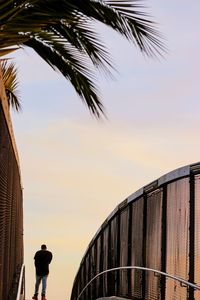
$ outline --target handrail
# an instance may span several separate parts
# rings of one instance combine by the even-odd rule
[[[82,290],[78,296],[77,299],[78,300],[86,289],[95,279],[103,274],[114,271],[119,270],[131,269],[142,270],[146,271],[153,272],[156,274],[163,275],[169,278],[176,280],[180,282],[180,284],[184,284],[193,288],[196,289],[200,290],[200,286],[193,283],[187,281],[180,277],[163,272],[155,269],[143,267],[135,266],[125,266],[123,267],[118,267],[105,270],[99,273],[89,281],[85,287]]]
[[[21,293],[23,285],[24,273],[25,269],[25,265],[23,264],[21,268],[20,276],[19,281],[17,295],[16,300],[20,300],[21,296],[22,293]]]

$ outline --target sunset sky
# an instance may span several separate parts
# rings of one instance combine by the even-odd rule
[[[15,54],[15,60],[19,69],[20,89],[23,109],[21,113],[12,113],[13,123],[20,158],[24,198],[24,211],[26,282],[26,300],[31,299],[34,290],[35,276],[33,261],[34,254],[45,242],[54,255],[50,270],[47,293],[47,300],[69,299],[74,277],[88,244],[104,220],[119,203],[136,190],[168,172],[182,166],[200,161],[200,141],[199,137],[200,119],[200,61],[199,57],[200,49],[199,29],[200,25],[200,0],[187,1],[169,0],[146,0],[147,11],[155,18],[164,37],[168,52],[163,59],[156,60],[144,57],[139,50],[111,30],[99,27],[111,53],[118,73],[114,73],[115,80],[99,76],[99,87],[108,118],[98,121],[91,116],[74,91],[70,83],[56,73],[35,54],[31,50],[20,51]]]

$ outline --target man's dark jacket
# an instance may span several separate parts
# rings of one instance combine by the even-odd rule
[[[50,251],[46,250],[40,250],[38,251],[37,251],[34,257],[35,261],[36,273],[38,276],[44,276],[49,274],[49,265],[52,259],[52,253]]]

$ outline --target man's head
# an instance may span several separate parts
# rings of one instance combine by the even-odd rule
[[[48,249],[47,248],[47,247],[44,243],[42,246],[41,244],[41,249],[44,250]]]

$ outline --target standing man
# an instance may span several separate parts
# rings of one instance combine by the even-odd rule
[[[35,292],[33,297],[31,298],[37,300],[38,300],[38,295],[39,287],[42,280],[42,291],[41,300],[46,300],[45,294],[46,296],[46,291],[47,277],[49,273],[49,265],[52,259],[52,254],[49,250],[48,252],[46,245],[42,244],[44,245],[41,245],[41,250],[37,251],[35,254],[34,259],[35,261],[36,275]]]

